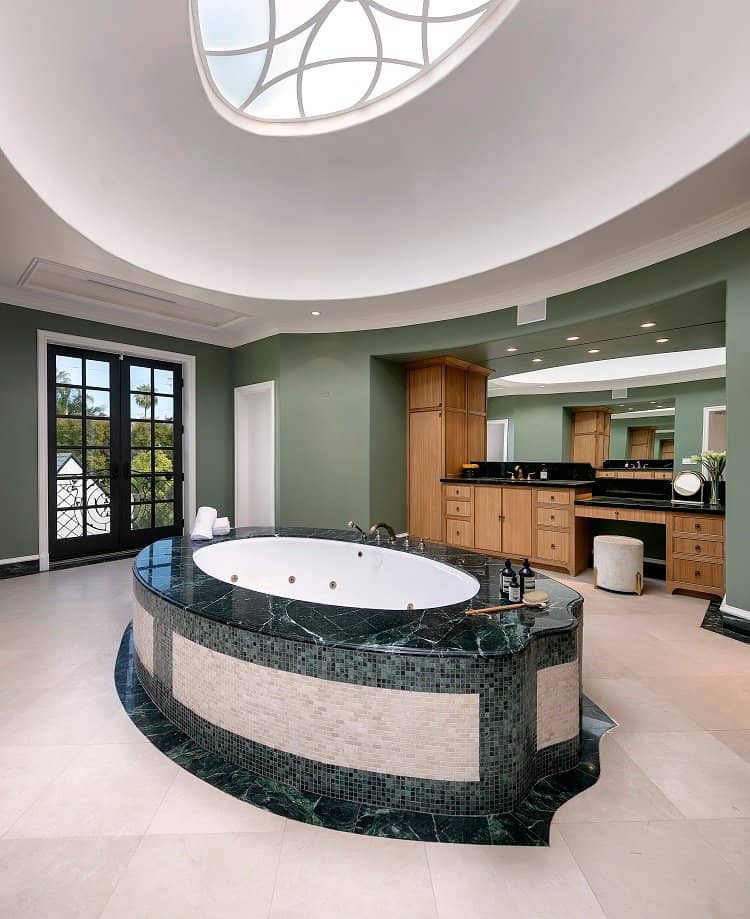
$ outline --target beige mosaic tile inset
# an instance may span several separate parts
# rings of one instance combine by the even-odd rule
[[[153,675],[154,671],[153,652],[154,618],[137,601],[133,601],[134,608],[133,621],[133,640],[139,658],[143,666]]]
[[[216,652],[174,633],[173,640],[173,697],[209,722],[252,741],[299,756],[342,767],[435,780],[479,781],[479,695],[403,691],[341,683],[272,669]]]
[[[578,660],[542,669],[537,672],[537,750],[576,737],[579,732],[579,706],[580,698],[579,667]]]

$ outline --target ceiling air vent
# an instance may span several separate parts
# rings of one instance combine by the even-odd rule
[[[628,394],[628,390],[625,386],[620,388],[612,388],[612,399],[623,399],[627,398]]]
[[[86,303],[109,306],[130,313],[176,320],[209,329],[223,329],[247,317],[243,314],[212,304],[153,289],[115,278],[97,274],[35,257],[17,283],[20,287]]]
[[[547,299],[517,306],[517,325],[521,325],[546,320]]]

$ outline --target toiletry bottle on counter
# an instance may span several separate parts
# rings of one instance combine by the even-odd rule
[[[519,574],[521,595],[523,596],[528,592],[536,589],[536,574],[530,567],[528,559],[524,559],[523,566],[520,570]]]
[[[504,567],[501,572],[500,583],[501,591],[500,589],[501,596],[507,597],[511,581],[515,575],[509,559],[506,559]]]
[[[508,588],[508,599],[513,603],[521,601],[521,588],[516,577],[515,572]]]
[[[540,479],[545,480],[549,479],[548,478],[548,470],[546,466],[547,465],[543,465],[540,472]]]

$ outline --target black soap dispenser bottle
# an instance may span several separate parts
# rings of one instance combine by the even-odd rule
[[[518,603],[521,599],[521,588],[514,572],[508,591],[508,598],[511,603]]]
[[[502,597],[508,597],[510,584],[515,575],[513,568],[509,559],[505,559],[504,567],[501,572],[500,581],[500,593]]]
[[[536,589],[536,573],[531,569],[528,558],[523,560],[523,565],[519,573],[521,594],[524,595],[528,592],[532,591]]]

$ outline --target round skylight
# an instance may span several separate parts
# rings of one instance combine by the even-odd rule
[[[306,121],[358,109],[399,89],[441,61],[501,4],[500,0],[306,0],[190,0],[197,55],[209,87],[236,115],[267,122]]]

